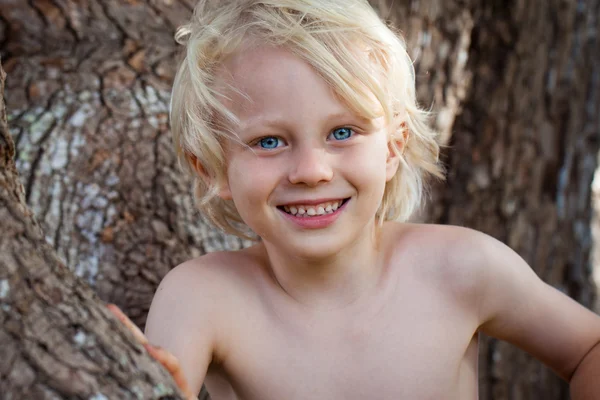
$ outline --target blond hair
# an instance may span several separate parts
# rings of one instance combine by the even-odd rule
[[[223,61],[246,44],[252,42],[284,47],[310,64],[352,111],[365,118],[374,118],[384,114],[390,126],[398,126],[398,132],[391,132],[393,138],[408,137],[402,149],[401,163],[397,173],[387,184],[377,216],[380,223],[386,220],[406,220],[421,203],[424,190],[424,176],[429,175],[444,177],[439,161],[439,147],[436,134],[428,124],[428,113],[417,106],[414,69],[402,38],[384,24],[366,0],[200,0],[189,23],[180,27],[175,36],[177,42],[185,46],[185,56],[175,78],[171,102],[170,118],[176,151],[180,162],[194,171],[199,162],[204,176],[195,175],[195,195],[199,209],[220,229],[248,238],[248,232],[232,201],[221,199],[218,195],[221,186],[226,180],[226,161],[223,146],[225,140],[235,138],[232,127],[237,126],[238,118],[220,102],[223,95],[217,90],[217,74]],[[382,107],[374,107],[369,99],[375,99]],[[402,124],[393,124],[400,117]]]

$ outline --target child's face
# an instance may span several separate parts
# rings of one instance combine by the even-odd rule
[[[372,121],[362,119],[353,114],[335,95],[323,79],[306,63],[286,50],[267,47],[241,51],[227,61],[221,76],[238,90],[246,94],[247,99],[229,90],[226,94],[230,99],[226,104],[240,119],[240,128],[236,130],[242,142],[248,144],[249,148],[230,142],[226,150],[228,183],[220,195],[224,198],[232,198],[240,215],[247,225],[265,241],[286,254],[309,258],[325,257],[357,243],[362,238],[370,238],[375,228],[375,215],[381,202],[386,182],[397,172],[398,158],[389,152],[388,130],[383,117]]]

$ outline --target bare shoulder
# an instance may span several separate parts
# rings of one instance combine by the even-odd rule
[[[194,294],[209,293],[222,289],[221,285],[225,285],[234,284],[237,276],[244,273],[243,265],[248,265],[248,257],[244,251],[225,251],[211,253],[189,260],[173,268],[163,279],[157,291],[157,294],[164,290],[173,290],[177,291],[191,289]]]
[[[559,291],[543,282],[517,253],[501,242],[485,234],[469,229],[451,226],[427,225],[408,225],[392,229],[392,239],[400,254],[413,254],[412,261],[418,264],[414,269],[438,286],[439,290],[449,294],[477,317],[478,331],[516,345],[539,359],[568,381],[577,366],[588,351],[597,343],[600,330],[600,318]]]
[[[256,263],[252,260],[252,253],[248,251],[229,252],[225,251],[207,254],[187,261],[177,266],[167,273],[161,282],[154,296],[149,316],[149,325],[146,330],[151,330],[155,317],[160,315],[160,320],[171,319],[177,319],[179,324],[191,325],[203,318],[215,319],[225,311],[234,296],[239,295],[247,284],[247,276],[252,274],[251,270]],[[187,318],[189,313],[196,318]]]
[[[510,248],[498,240],[486,234],[472,229],[456,226],[425,224],[399,224],[391,229],[392,244],[399,260],[406,259],[411,266],[413,276],[423,284],[435,289],[436,293],[443,294],[448,305],[453,305],[472,317],[474,321],[479,327],[491,320],[497,311],[499,301],[502,305],[511,304],[507,300],[517,292],[525,292],[543,285],[529,266]]]
[[[447,252],[452,252],[456,247],[469,246],[478,243],[488,243],[498,242],[496,239],[484,233],[465,227],[450,225],[428,224],[406,223],[392,223],[393,225],[391,230],[396,239],[400,240],[405,239],[413,241],[411,244],[418,244],[422,247],[427,247],[433,250],[438,249]]]
[[[221,252],[208,254],[185,262],[172,269],[162,280],[154,296],[146,324],[145,333],[151,343],[165,348],[178,359],[189,383],[193,390],[199,390],[210,363],[225,357],[227,339],[229,332],[228,322],[234,303],[240,305],[234,298],[243,296],[245,277],[253,265],[246,252]]]
[[[501,252],[505,257],[510,250],[499,241],[483,233],[467,228],[457,226],[428,224],[393,224],[389,230],[393,249],[401,258],[406,257],[418,266],[417,271],[434,284],[442,283],[442,287],[454,293],[476,295],[483,283],[486,265],[485,259],[489,256],[489,252]]]
[[[172,269],[162,280],[154,296],[158,299],[164,297],[171,297],[170,294],[176,295],[180,303],[185,300],[218,300],[214,297],[219,297],[219,304],[226,304],[226,299],[222,298],[224,293],[228,292],[227,297],[231,296],[230,289],[243,290],[243,287],[236,287],[248,283],[247,278],[251,275],[258,264],[251,248],[238,251],[226,251],[210,253],[187,261]]]

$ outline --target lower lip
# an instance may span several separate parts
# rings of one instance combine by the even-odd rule
[[[279,210],[286,218],[301,227],[307,229],[321,229],[327,227],[335,222],[350,200],[348,200],[335,211],[331,213],[318,216],[306,217],[300,217],[289,214],[282,210]]]

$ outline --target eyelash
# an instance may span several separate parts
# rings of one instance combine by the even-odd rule
[[[271,147],[266,147],[260,146],[261,142],[268,139],[277,139],[278,143],[282,141],[281,138],[274,136],[265,136],[255,140],[252,144],[254,146],[258,146],[262,149],[267,150],[272,150],[277,148],[281,146]],[[340,142],[349,140],[351,138],[355,135],[355,129],[348,127],[340,127],[332,130],[327,137],[328,139],[333,136],[336,131],[343,130],[348,130],[350,134],[347,138],[340,139],[335,141],[340,141]]]

